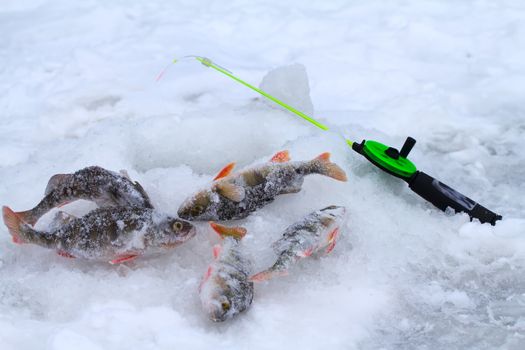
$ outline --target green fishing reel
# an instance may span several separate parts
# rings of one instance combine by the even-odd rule
[[[463,212],[467,213],[471,219],[476,218],[482,223],[489,223],[494,226],[496,221],[502,219],[502,216],[495,213],[484,207],[476,202],[422,171],[418,171],[416,167],[407,157],[410,152],[416,143],[415,139],[408,136],[400,151],[395,148],[385,145],[376,141],[364,140],[360,143],[352,143],[352,149],[363,156],[380,169],[407,182],[411,190],[443,211],[449,207],[453,209],[456,213]]]
[[[415,144],[416,140],[408,136],[400,152],[392,147],[387,146],[377,141],[363,140],[362,144],[352,143],[352,149],[362,155],[375,165],[384,171],[392,175],[402,179],[410,179],[417,171],[416,167],[407,157]]]

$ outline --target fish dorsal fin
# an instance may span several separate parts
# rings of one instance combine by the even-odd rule
[[[220,170],[213,180],[215,181],[219,179],[223,178],[229,175],[232,171],[235,166],[236,163],[234,162],[227,164],[225,167]]]
[[[217,192],[221,195],[235,202],[239,202],[243,200],[245,197],[245,191],[243,187],[235,185],[231,183],[227,182],[221,182],[216,185]]]
[[[327,152],[323,153],[316,157],[315,159],[324,161],[329,162],[330,160],[330,156],[331,156],[330,152]]]
[[[213,255],[214,259],[218,259],[219,256],[222,249],[220,244],[218,244],[213,246]]]
[[[284,150],[276,153],[270,160],[270,162],[277,163],[282,163],[287,162],[291,160],[288,150]]]
[[[119,172],[121,176],[122,176],[128,179],[128,180],[132,180],[131,179],[127,171],[128,170],[123,169],[122,168]]]
[[[246,235],[247,231],[245,228],[241,227],[229,227],[215,223],[216,222],[210,222],[210,225],[215,232],[218,233],[221,238],[230,237],[240,240],[241,239]]]
[[[49,180],[45,190],[45,195],[47,195],[53,191],[54,189],[71,176],[71,174],[54,174]]]

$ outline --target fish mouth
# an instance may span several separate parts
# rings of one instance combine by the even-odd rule
[[[196,235],[196,228],[192,225],[188,223],[189,227],[187,229],[183,229],[182,232],[181,232],[174,237],[173,236],[166,242],[160,244],[160,246],[164,248],[169,249],[175,248],[192,238]]]
[[[224,322],[227,318],[227,312],[225,312],[221,309],[217,309],[209,313],[209,315],[210,319],[214,322]]]
[[[196,230],[195,226],[188,224],[191,225],[191,228],[187,231],[185,235],[183,235],[184,240],[187,240],[194,237],[195,236],[197,231]]]
[[[196,235],[196,229],[192,224],[188,223],[187,224],[187,228],[177,236],[175,241],[173,242],[168,243],[168,245],[172,245],[175,247],[187,241],[192,238]]]

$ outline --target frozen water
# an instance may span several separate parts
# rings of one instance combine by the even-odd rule
[[[287,66],[279,67],[270,71],[264,76],[259,88],[282,101],[293,101],[293,107],[310,116],[314,116],[314,111],[313,104],[310,97],[310,91],[306,69],[303,65],[297,63]],[[276,107],[283,108],[272,102],[267,99],[263,99],[266,104],[274,108]]]
[[[0,200],[17,211],[31,208],[41,199],[49,177],[95,164],[116,171],[124,169],[144,186],[156,208],[173,215],[185,197],[206,185],[220,168],[234,160],[240,168],[266,160],[279,150],[288,148],[293,160],[306,160],[328,150],[350,177],[345,184],[320,176],[308,176],[300,193],[283,196],[239,223],[249,229],[243,243],[259,271],[272,259],[270,245],[286,227],[310,212],[332,204],[347,206],[349,218],[331,255],[301,262],[293,275],[256,286],[252,309],[228,323],[211,324],[200,307],[197,288],[212,257],[212,246],[219,240],[205,224],[199,224],[197,236],[169,254],[118,266],[63,258],[40,247],[13,245],[3,224],[0,230],[0,348],[5,349],[127,349],[132,348],[183,349],[326,349],[525,349],[525,157],[522,151],[525,134],[525,56],[525,5],[518,1],[393,1],[233,2],[191,1],[171,2],[4,0],[0,6]],[[408,134],[419,140],[410,157],[421,169],[505,217],[495,228],[470,221],[466,215],[445,215],[409,191],[403,183],[373,167],[343,144],[340,133],[353,140],[372,139],[399,146]],[[335,128],[325,134],[279,108],[270,108],[252,91],[195,62],[182,61],[171,67],[159,84],[154,78],[171,59],[189,54],[208,56],[256,86],[270,70],[283,66],[265,88],[289,93],[290,104],[304,106],[309,90],[317,118]],[[61,208],[80,216],[93,207],[85,201]],[[306,67],[308,80],[296,70],[288,68],[298,62]],[[38,225],[45,226],[55,214],[52,210]]]

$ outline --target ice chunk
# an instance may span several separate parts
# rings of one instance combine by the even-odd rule
[[[260,88],[264,91],[308,115],[313,115],[314,111],[313,104],[310,95],[310,91],[308,78],[305,66],[301,64],[296,63],[291,65],[279,67],[268,72],[261,81]],[[281,108],[276,104],[264,98],[264,101],[272,105]]]

